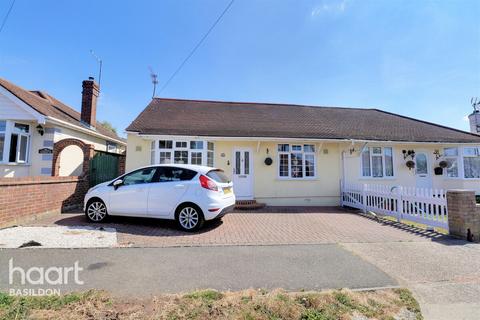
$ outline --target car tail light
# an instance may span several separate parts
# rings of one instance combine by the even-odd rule
[[[210,179],[206,176],[204,175],[200,175],[199,179],[202,187],[213,191],[218,191],[218,188],[215,182]]]

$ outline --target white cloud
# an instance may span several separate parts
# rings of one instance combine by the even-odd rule
[[[347,0],[339,0],[341,1],[333,0],[324,0],[320,4],[313,8],[311,12],[311,16],[314,17],[320,15],[324,13],[342,13],[346,10],[347,6]]]

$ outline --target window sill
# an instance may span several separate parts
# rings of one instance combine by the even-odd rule
[[[277,177],[276,180],[279,181],[315,181],[320,179],[318,177],[302,178],[283,178]]]
[[[360,177],[359,176],[358,180],[369,180],[367,181],[374,180],[376,181],[381,180],[396,180],[397,178],[395,176],[391,177],[362,177],[364,176]]]
[[[0,162],[0,165],[5,166],[29,166],[32,164],[28,163],[8,163]]]

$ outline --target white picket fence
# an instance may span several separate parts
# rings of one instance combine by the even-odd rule
[[[395,217],[397,221],[406,220],[424,224],[431,227],[440,227],[448,231],[448,216],[446,196],[446,192],[441,189],[420,188],[410,187],[378,185],[366,184],[341,184],[341,205],[357,208],[365,212],[369,211],[389,216]]]

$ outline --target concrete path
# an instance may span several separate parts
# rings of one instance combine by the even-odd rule
[[[425,319],[440,320],[458,320],[469,319],[476,320],[480,319],[480,245],[458,240],[450,240],[439,242],[407,242],[373,243],[368,244],[356,243],[341,244],[342,246],[375,265],[399,281],[401,285],[411,289],[419,301]]]
[[[119,296],[144,296],[164,292],[183,292],[201,288],[212,288],[220,290],[238,290],[248,288],[284,288],[288,290],[318,290],[332,288],[366,288],[390,286],[396,286],[397,282],[376,267],[337,245],[319,245],[251,246],[156,248],[79,249],[72,250],[62,249],[34,249],[0,250],[0,290],[9,290],[13,288],[25,288],[19,285],[21,271],[13,273],[14,285],[9,285],[9,260],[13,259],[12,266],[27,269],[33,267],[72,267],[77,260],[83,271],[79,271],[79,280],[84,281],[84,286],[73,283],[73,272],[67,285],[31,285],[26,288],[53,288],[60,289],[62,293],[74,290],[85,290],[90,288],[105,289]],[[34,279],[40,278],[36,271],[31,274]],[[50,279],[56,280],[56,272],[52,272]]]

